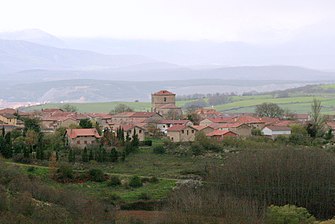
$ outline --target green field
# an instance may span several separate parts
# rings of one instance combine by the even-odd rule
[[[328,114],[335,114],[335,84],[329,84],[325,85],[318,85],[303,87],[306,89],[296,89],[288,90],[288,96],[279,98],[275,93],[269,94],[270,93],[251,96],[232,96],[232,102],[225,104],[213,106],[216,109],[222,112],[231,113],[254,112],[256,106],[265,102],[270,103],[275,103],[284,109],[288,109],[292,112],[299,113],[306,113],[310,112],[310,106],[314,98],[321,100],[323,108],[323,113]],[[114,109],[117,104],[123,103],[131,107],[136,111],[150,111],[151,106],[151,102],[103,102],[99,103],[70,103],[78,108],[78,112],[102,112],[107,113]],[[45,108],[59,108],[64,104],[46,104],[43,105],[26,108],[27,111],[38,110]],[[191,100],[186,101],[177,101],[177,106],[183,107],[187,103],[191,102]]]

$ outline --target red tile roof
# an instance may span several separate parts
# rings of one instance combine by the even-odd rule
[[[221,117],[217,118],[208,118],[208,120],[212,121],[214,123],[229,123],[233,121],[234,117]]]
[[[237,134],[233,132],[226,130],[216,130],[212,132],[211,132],[206,135],[208,137],[219,136],[223,136],[229,134],[236,136],[237,136]]]
[[[191,126],[179,125],[175,125],[167,129],[168,132],[173,132],[185,130],[187,128],[191,128],[195,130],[198,130],[194,128]]]
[[[165,90],[161,90],[161,91],[155,93],[152,95],[175,95],[175,94],[169,91]]]
[[[15,114],[16,112],[16,110],[11,108],[5,108],[0,110],[0,114]]]
[[[266,123],[260,119],[262,118],[260,118],[249,116],[242,116],[240,117],[235,118],[232,120],[234,120],[233,122],[245,123],[249,124],[256,123]]]
[[[101,137],[95,128],[91,128],[89,129],[67,129],[66,133],[71,139],[79,137],[90,137],[101,138]]]
[[[192,126],[192,127],[199,131],[204,130],[202,129],[210,128],[214,130],[214,128],[209,126],[205,126],[196,125]]]
[[[244,123],[222,123],[224,124],[220,124],[213,127],[218,128],[234,128],[241,127],[239,126],[246,124]]]
[[[177,124],[182,125],[186,125],[188,122],[192,122],[188,120],[161,120],[160,119],[159,124],[174,124],[179,125]]]
[[[134,129],[136,127],[144,130],[143,126],[142,128],[141,125],[122,125],[120,126],[124,131],[128,131]]]

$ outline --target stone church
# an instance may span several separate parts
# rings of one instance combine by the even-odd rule
[[[166,90],[162,90],[160,91],[152,94],[151,98],[152,100],[152,112],[156,112],[160,114],[164,117],[168,119],[180,119],[182,115],[182,110],[181,108],[176,106],[176,102],[175,98],[176,94],[173,93]]]

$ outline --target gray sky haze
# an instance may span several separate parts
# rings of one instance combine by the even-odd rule
[[[330,29],[323,29],[324,32],[333,32],[332,27],[335,23],[335,0],[329,0],[191,0],[28,0],[0,0],[0,32],[4,32],[35,28],[40,29],[60,37],[108,37],[120,39],[147,39],[170,40],[208,40],[221,42],[228,41],[239,41],[255,43],[278,43],[291,40],[300,35],[312,27],[325,27]]]

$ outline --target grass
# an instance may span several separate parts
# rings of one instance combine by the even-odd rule
[[[100,183],[88,181],[88,182],[77,184],[68,184],[64,185],[65,188],[76,191],[80,191],[88,195],[94,196],[104,200],[113,200],[110,198],[114,195],[119,196],[121,201],[128,202],[139,200],[139,196],[144,193],[150,195],[151,199],[157,200],[162,199],[167,197],[167,196],[175,185],[176,181],[163,179],[156,183],[145,183],[142,187],[136,188],[128,188],[123,186],[119,186],[115,187],[108,186],[108,182],[104,182]],[[127,179],[128,177],[120,177],[123,179]]]
[[[24,164],[20,164],[7,161],[8,164],[18,165],[21,171],[29,175],[37,176],[44,182],[58,189],[68,189],[81,192],[88,195],[104,200],[113,201],[113,195],[119,196],[121,201],[128,203],[138,200],[141,194],[148,194],[152,200],[156,200],[166,198],[176,184],[177,180],[182,178],[188,174],[196,174],[202,172],[206,166],[215,163],[221,164],[223,159],[201,157],[183,156],[168,154],[153,154],[151,147],[142,147],[138,152],[131,154],[127,157],[125,162],[109,163],[86,163],[80,166],[80,170],[74,170],[80,172],[93,168],[100,169],[109,175],[117,175],[122,180],[127,181],[134,175],[142,177],[140,178],[154,176],[159,179],[159,183],[145,183],[142,187],[134,188],[123,186],[114,187],[108,186],[108,181],[100,183],[89,181],[82,183],[67,183],[65,184],[59,183],[50,178],[49,167],[45,167],[37,165]],[[162,141],[154,140],[153,145],[162,144]]]

